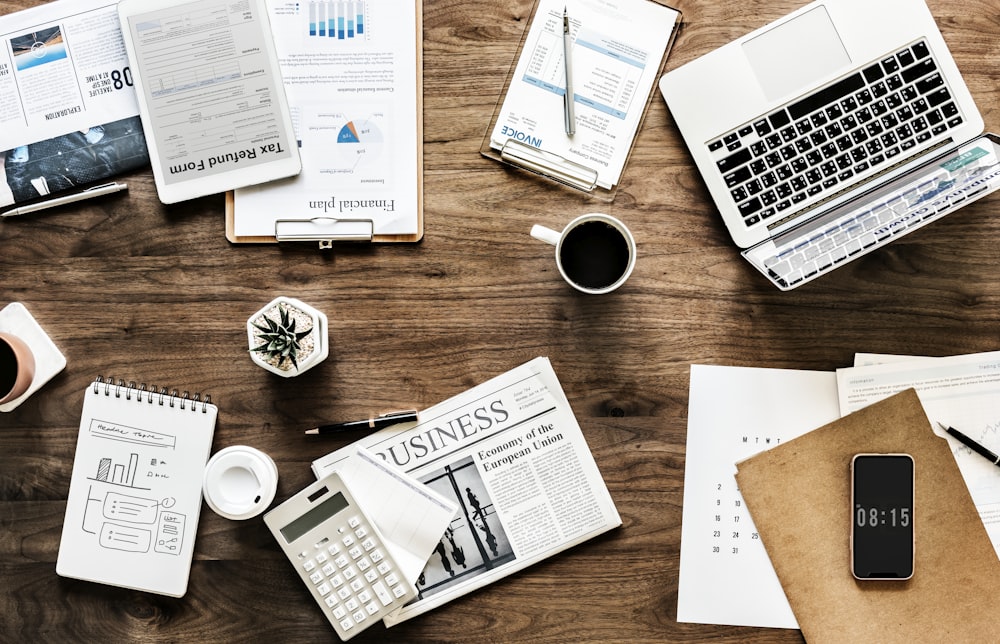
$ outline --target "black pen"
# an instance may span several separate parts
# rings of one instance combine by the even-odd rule
[[[979,454],[989,460],[995,465],[1000,466],[1000,456],[999,456],[959,431],[951,427],[948,427],[939,422],[938,424],[949,434],[953,436],[973,451]]]
[[[379,430],[397,424],[419,420],[416,409],[401,411],[386,413],[363,420],[323,425],[305,431],[306,434],[324,434],[363,430]]]

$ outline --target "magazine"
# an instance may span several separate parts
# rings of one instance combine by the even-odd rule
[[[0,208],[51,194],[66,191],[147,165],[148,155],[115,2],[107,0],[62,0],[0,17],[0,178]]]
[[[398,624],[621,525],[621,520],[566,397],[547,358],[538,358],[420,413],[419,422],[387,428],[313,462],[313,473],[320,479],[353,455],[359,444],[458,504],[459,508],[416,583],[418,598],[384,619],[387,626]]]

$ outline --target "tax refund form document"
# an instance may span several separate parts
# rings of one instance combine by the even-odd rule
[[[798,629],[797,623],[734,479],[737,462],[838,419],[836,375],[832,372],[695,365],[691,367],[677,619],[681,622]]]
[[[501,151],[509,140],[547,152],[597,172],[596,186],[609,190],[618,184],[653,86],[680,16],[676,10],[649,0],[592,1],[540,0],[490,139],[490,147]],[[563,102],[566,88],[563,34],[563,10],[568,13],[574,43],[571,52],[575,109],[575,134],[567,135]]]

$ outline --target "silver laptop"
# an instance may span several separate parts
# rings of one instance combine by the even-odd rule
[[[748,260],[783,291],[801,285],[1000,187],[997,137],[982,134],[983,121],[924,0],[818,0],[777,21],[663,75],[658,86],[734,241]]]

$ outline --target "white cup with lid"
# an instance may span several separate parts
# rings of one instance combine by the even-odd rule
[[[204,496],[207,504],[219,515],[232,520],[245,520],[259,515],[270,505],[276,494],[278,475],[275,462],[266,454],[250,446],[230,446],[214,454],[207,464],[203,481]]]

